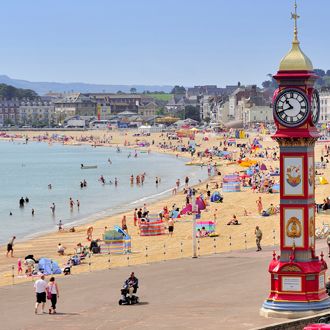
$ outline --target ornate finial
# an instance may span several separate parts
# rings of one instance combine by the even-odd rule
[[[299,17],[300,19],[300,17],[297,13],[297,5],[296,0],[295,0],[294,9],[294,13],[291,13],[291,19],[294,19],[294,40],[292,41],[297,42],[298,42],[298,36],[297,21]]]

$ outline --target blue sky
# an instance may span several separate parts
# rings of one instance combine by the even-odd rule
[[[255,83],[260,84],[266,77],[266,73],[275,73],[281,58],[290,48],[293,26],[289,16],[293,8],[293,0],[28,0],[1,1],[0,10],[0,74],[6,74],[14,78],[36,81],[82,82],[116,84],[182,84],[186,86],[202,84],[217,84],[221,86],[239,81],[245,84]],[[302,49],[311,58],[315,68],[330,69],[329,54],[328,16],[330,11],[330,0],[298,0],[298,10],[301,17],[299,21],[299,37]]]

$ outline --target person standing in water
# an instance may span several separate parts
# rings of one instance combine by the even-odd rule
[[[24,207],[25,201],[23,197],[21,197],[21,199],[19,201],[19,205],[20,207]]]
[[[51,210],[53,215],[55,214],[55,207],[56,209],[55,203],[52,203],[52,205],[50,207]]]
[[[80,202],[77,198],[76,205],[77,203],[78,212],[80,207]]]
[[[71,210],[73,209],[74,203],[73,199],[70,197],[69,201],[69,205]]]

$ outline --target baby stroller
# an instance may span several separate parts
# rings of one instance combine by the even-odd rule
[[[139,297],[135,295],[137,291],[138,286],[138,282],[137,278],[134,278],[134,281],[129,280],[131,279],[126,280],[122,289],[121,288],[121,293],[122,297],[119,301],[119,305],[129,305],[138,304],[139,302]]]

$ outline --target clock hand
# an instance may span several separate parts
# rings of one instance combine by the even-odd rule
[[[285,110],[289,110],[293,109],[293,107],[287,99],[285,102],[285,103],[290,107]]]

